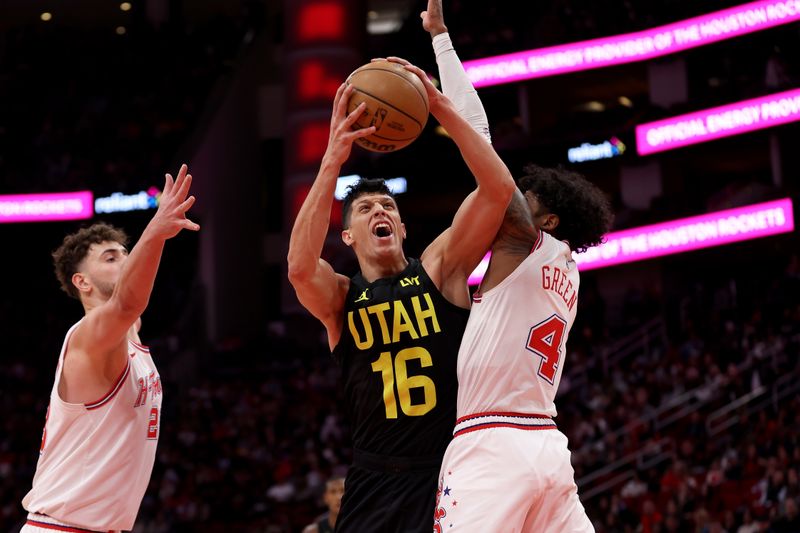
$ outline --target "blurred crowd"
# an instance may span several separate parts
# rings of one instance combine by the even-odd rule
[[[712,294],[688,289],[681,307],[679,332],[655,335],[650,345],[608,365],[604,328],[592,322],[603,302],[585,303],[571,337],[557,421],[570,440],[573,463],[587,510],[598,531],[784,532],[798,530],[800,451],[800,393],[796,387],[783,397],[772,395],[777,381],[798,383],[800,347],[800,263],[795,255],[781,275],[766,283],[755,300],[735,290],[735,280]],[[171,350],[168,342],[152,348],[162,365],[165,394],[162,435],[153,476],[141,509],[136,532],[210,531],[296,532],[325,510],[322,498],[327,479],[345,474],[351,453],[338,383],[338,369],[331,361],[321,335],[310,337],[308,323],[299,317],[303,337],[294,338],[276,325],[269,336],[252,345],[234,343],[191,351],[195,372],[170,371]],[[32,478],[53,369],[51,363],[31,366],[17,353],[0,365],[4,411],[0,444],[0,529],[6,530],[23,518],[19,503]],[[709,414],[761,389],[756,401],[732,411],[732,425],[711,433]],[[676,397],[689,409],[667,424],[658,413]],[[587,494],[595,484],[581,482],[600,471],[602,481],[624,474],[604,489]],[[658,311],[658,303],[641,296],[640,310]],[[624,327],[638,332],[643,324],[633,321]],[[601,473],[618,462],[621,467]]]

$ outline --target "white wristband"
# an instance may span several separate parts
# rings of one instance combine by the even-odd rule
[[[443,93],[453,102],[458,113],[477,131],[491,143],[488,118],[478,95],[467,75],[452,44],[449,33],[445,32],[435,36],[432,41],[441,80]]]

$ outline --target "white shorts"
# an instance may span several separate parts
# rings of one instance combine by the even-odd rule
[[[35,513],[29,513],[25,524],[20,531],[20,533],[52,533],[56,531],[75,533],[94,533],[97,531],[79,527],[74,525],[59,521],[48,516]],[[109,530],[108,533],[117,533]]]
[[[439,477],[434,523],[434,533],[467,532],[540,533],[595,532],[578,497],[566,436],[557,429],[551,418],[537,415],[501,414],[480,414],[460,419],[445,455]]]

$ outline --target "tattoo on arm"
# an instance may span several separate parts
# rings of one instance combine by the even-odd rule
[[[533,218],[526,201],[521,192],[517,188],[506,211],[504,219],[495,241],[494,247],[500,249],[513,252],[528,253],[535,242],[538,233],[533,223]]]

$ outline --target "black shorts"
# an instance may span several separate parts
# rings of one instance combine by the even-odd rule
[[[354,463],[348,471],[345,482],[345,490],[336,524],[336,533],[427,533],[432,531],[434,510],[441,457],[405,459],[377,456],[356,451],[354,455]]]

